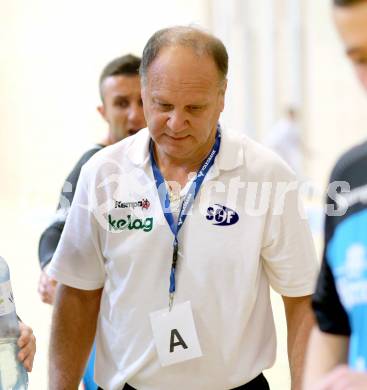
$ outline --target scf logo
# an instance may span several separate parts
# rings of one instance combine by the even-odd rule
[[[236,211],[233,210],[225,206],[220,205],[218,204],[213,205],[215,206],[210,206],[207,210],[206,220],[213,221],[213,225],[222,226],[227,226],[232,225],[238,222],[239,218],[239,216]]]

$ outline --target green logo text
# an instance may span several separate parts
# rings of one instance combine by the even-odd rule
[[[127,219],[113,219],[110,213],[108,216],[108,220],[109,230],[113,230],[118,231],[126,229],[131,230],[135,229],[136,230],[142,229],[143,231],[148,232],[152,230],[153,226],[153,219],[154,218],[150,217],[143,219],[132,219],[130,214],[129,216],[128,214]]]

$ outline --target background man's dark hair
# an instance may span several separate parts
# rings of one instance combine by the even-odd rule
[[[351,6],[358,3],[365,1],[366,0],[333,0],[334,5],[337,6],[345,7],[347,6]]]
[[[105,79],[111,76],[116,76],[120,75],[127,76],[139,76],[139,70],[141,62],[140,58],[131,54],[129,54],[116,58],[107,64],[100,75],[99,84],[100,95],[103,102],[102,85]]]
[[[140,73],[143,84],[149,67],[158,55],[161,49],[165,47],[176,46],[182,46],[191,48],[199,55],[205,54],[212,57],[218,69],[220,77],[225,81],[228,70],[228,56],[227,51],[223,43],[217,38],[197,28],[181,26],[175,26],[157,31],[148,41],[143,51],[142,60],[140,68]]]

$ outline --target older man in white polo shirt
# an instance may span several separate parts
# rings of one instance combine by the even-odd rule
[[[50,389],[76,389],[97,328],[96,382],[105,390],[137,389],[142,390],[184,390],[269,389],[262,371],[273,364],[275,357],[275,333],[269,294],[270,285],[283,296],[288,326],[288,346],[293,389],[299,388],[304,349],[312,323],[309,302],[317,269],[312,240],[306,221],[300,214],[294,174],[277,156],[248,138],[221,128],[217,121],[224,107],[228,61],[226,49],[220,40],[195,28],[175,27],[158,31],[149,40],[144,50],[141,68],[142,95],[148,128],[125,140],[103,150],[84,166],[64,233],[50,268],[50,274],[60,282],[53,319],[50,353]]]

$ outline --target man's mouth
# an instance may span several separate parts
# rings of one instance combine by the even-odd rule
[[[168,136],[175,141],[179,141],[187,139],[189,137],[187,134],[186,136],[180,137]]]

